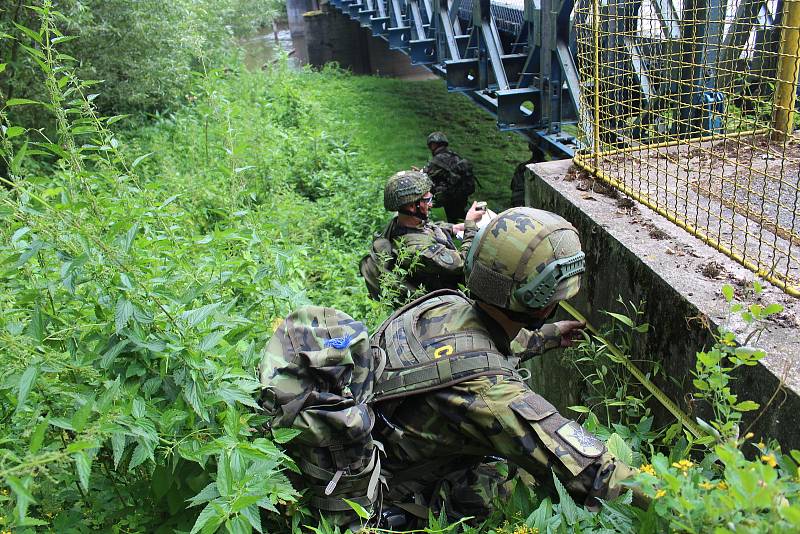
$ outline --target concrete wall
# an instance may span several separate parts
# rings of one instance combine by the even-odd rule
[[[617,298],[636,303],[645,301],[644,320],[652,325],[651,331],[638,339],[632,359],[659,362],[665,371],[653,380],[690,415],[710,418],[704,402],[694,400],[691,371],[695,368],[695,353],[714,343],[710,329],[727,322],[727,306],[719,291],[723,284],[730,283],[737,288],[737,297],[748,303],[746,289],[754,278],[753,274],[648,209],[614,197],[612,190],[569,171],[572,163],[568,160],[530,165],[526,186],[526,204],[561,214],[578,229],[587,257],[587,270],[581,292],[572,302],[597,327],[610,321],[600,310],[621,311]],[[800,322],[800,302],[770,286],[758,299],[761,304],[780,302],[786,310],[769,324],[759,340],[750,344],[764,348],[769,355],[756,366],[744,368],[732,385],[740,400],[753,400],[767,408],[750,429],[759,438],[777,438],[785,448],[800,448],[800,427],[796,419],[800,409]],[[561,354],[548,354],[532,363],[533,386],[562,410],[571,405],[580,404],[584,383],[574,370],[561,363]],[[719,278],[710,279],[704,268],[710,261],[725,265]],[[659,423],[670,424],[674,420],[658,403],[652,402]],[[743,435],[759,411],[749,413],[741,429]],[[741,334],[745,331],[744,324],[731,323],[730,327]]]
[[[303,14],[307,12],[319,9],[317,0],[287,0],[287,16],[290,32],[292,37],[304,36],[305,32],[305,26],[303,18]]]
[[[412,65],[408,56],[398,51],[390,50],[386,41],[372,36],[370,31],[329,5],[324,3],[320,10],[303,14],[303,21],[308,63],[318,69],[328,63],[336,62],[343,68],[350,70],[356,74],[370,74],[408,79],[426,79],[435,77],[426,68]],[[299,2],[309,2],[314,0],[291,0]]]

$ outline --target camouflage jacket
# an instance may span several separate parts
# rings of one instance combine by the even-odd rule
[[[395,216],[384,234],[391,240],[396,251],[394,255],[400,257],[399,265],[405,269],[411,269],[408,280],[417,287],[423,286],[429,291],[444,288],[457,289],[459,283],[464,283],[464,260],[468,252],[477,229],[475,222],[466,222],[461,246],[457,249],[454,240],[453,224],[425,222],[413,228],[400,225]],[[417,265],[411,265],[417,257]]]
[[[438,149],[423,170],[429,177],[433,183],[432,194],[440,205],[443,195],[453,196],[458,195],[469,195],[474,192],[475,180],[471,163],[445,146]]]
[[[499,324],[470,300],[450,293],[439,293],[427,296],[395,314],[372,337],[372,343],[385,351],[388,360],[386,373],[374,388],[378,397],[375,435],[384,445],[386,452],[386,471],[393,474],[389,479],[389,502],[408,501],[438,483],[447,472],[490,455],[503,457],[534,475],[542,484],[547,485],[554,471],[574,497],[587,502],[593,495],[608,499],[619,491],[618,480],[632,474],[627,467],[618,463],[606,450],[603,443],[588,433],[577,423],[561,416],[552,404],[532,390],[512,370],[519,363],[519,355],[512,353],[511,345],[525,345],[525,351],[541,352],[548,348],[548,334],[519,336],[512,342]],[[489,367],[482,372],[461,372],[467,365],[467,360],[477,361],[485,359]],[[410,386],[420,393],[402,397]],[[406,376],[397,379],[398,368],[405,369]],[[433,367],[439,372],[426,372]]]

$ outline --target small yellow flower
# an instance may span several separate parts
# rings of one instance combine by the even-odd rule
[[[761,461],[773,468],[777,466],[777,462],[773,454],[769,454],[767,455],[762,455],[761,457]]]
[[[760,449],[763,449],[767,446],[761,441],[760,441],[755,445]]]
[[[717,484],[717,489],[721,490],[725,490],[728,489],[728,485],[723,481],[719,481]]]
[[[666,495],[666,491],[662,489],[663,490],[658,490],[655,495],[656,500],[657,499],[662,497]]]
[[[713,483],[706,481],[699,483],[699,487],[705,490],[710,490],[714,488],[715,486]]]
[[[640,467],[641,472],[654,476],[656,475],[655,471],[652,465],[651,464],[647,464]]]
[[[755,433],[749,432],[743,438],[748,440],[753,438]]]
[[[8,490],[4,488],[5,489],[0,490],[0,494],[2,494],[4,496],[10,495]]]
[[[673,463],[672,466],[682,471],[685,476],[688,470],[689,469],[694,466],[693,462],[689,460],[684,459]]]

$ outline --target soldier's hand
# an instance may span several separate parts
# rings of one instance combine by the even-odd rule
[[[464,223],[456,223],[458,224],[453,224],[452,229],[453,234],[457,234],[463,232],[465,228],[463,227],[465,227]]]
[[[569,320],[559,321],[554,323],[561,335],[561,347],[569,347],[573,346],[574,342],[582,337],[581,331],[585,326],[584,322]]]
[[[485,214],[486,204],[485,202],[479,202],[475,201],[470,208],[465,217],[465,221],[471,221],[478,222],[483,216]]]
[[[422,169],[416,166],[413,166],[412,164],[411,169],[413,171],[418,171],[418,172],[422,171]]]

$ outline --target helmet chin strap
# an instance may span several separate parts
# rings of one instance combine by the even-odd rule
[[[413,212],[409,210],[403,209],[398,209],[398,213],[417,218],[424,222],[428,220],[429,216],[422,212],[421,205],[421,201],[417,201],[414,205],[416,212]]]

